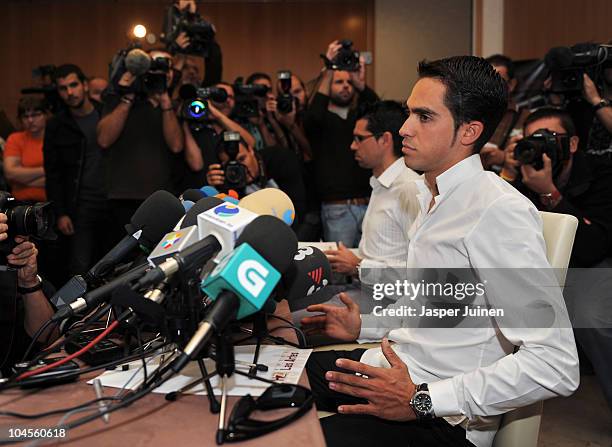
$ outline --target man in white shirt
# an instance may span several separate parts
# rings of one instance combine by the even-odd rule
[[[367,210],[363,222],[362,235],[356,255],[340,242],[337,250],[327,250],[326,254],[334,272],[355,276],[359,275],[360,279],[367,284],[381,280],[370,275],[366,278],[362,277],[361,272],[380,272],[384,267],[397,268],[405,268],[408,251],[408,243],[407,232],[418,212],[415,181],[420,176],[405,165],[402,155],[402,141],[399,130],[408,116],[404,107],[397,101],[379,101],[365,108],[355,124],[351,149],[360,167],[373,170],[370,180],[372,192]]]
[[[346,341],[386,336],[396,343],[393,347],[383,338],[382,348],[312,354],[307,368],[318,408],[335,410],[342,414],[323,419],[322,424],[329,445],[366,445],[403,442],[407,445],[491,446],[502,413],[551,397],[572,394],[579,382],[578,359],[570,324],[560,290],[550,286],[550,274],[538,211],[528,200],[494,174],[483,171],[478,153],[496,127],[506,107],[506,85],[485,59],[463,56],[419,64],[419,78],[407,103],[410,115],[401,130],[406,166],[424,172],[424,181],[418,181],[420,213],[409,232],[408,268],[471,268],[487,290],[481,301],[510,310],[509,320],[489,318],[483,327],[427,328],[411,329],[401,322],[393,328],[374,320],[373,315],[360,315],[358,306],[347,296],[341,296],[345,306],[313,305],[307,310],[324,314],[301,320],[305,329]],[[529,323],[530,306],[537,303],[532,295],[520,296],[513,286],[525,282],[525,272],[545,297],[554,321],[542,329]],[[515,306],[522,298],[527,306]]]

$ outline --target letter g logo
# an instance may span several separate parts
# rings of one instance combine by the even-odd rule
[[[268,275],[269,271],[257,261],[253,260],[246,260],[240,264],[237,270],[237,275],[240,285],[245,288],[247,292],[251,294],[253,297],[257,298],[265,286],[265,279]]]

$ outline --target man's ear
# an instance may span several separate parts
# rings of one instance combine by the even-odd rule
[[[392,151],[393,149],[393,144],[394,146],[393,138],[391,132],[387,131],[385,131],[381,136],[382,142],[385,147],[390,147]]]
[[[470,122],[462,124],[459,130],[460,140],[461,144],[465,146],[469,146],[475,144],[475,143],[481,135],[484,129],[484,124],[479,121],[470,121]]]
[[[577,151],[579,142],[579,137],[577,136],[571,136],[569,142],[569,146],[570,154],[574,154]]]

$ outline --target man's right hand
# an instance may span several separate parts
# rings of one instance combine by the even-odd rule
[[[72,221],[70,217],[66,215],[61,215],[57,220],[57,226],[61,233],[67,236],[73,235],[74,233],[74,227]]]
[[[4,213],[0,213],[0,241],[6,240],[8,236],[8,232],[7,217]]]
[[[225,182],[224,172],[220,164],[211,164],[208,169],[206,176],[207,181],[210,186],[222,186]]]
[[[119,80],[118,84],[123,87],[128,87],[132,85],[136,78],[133,74],[128,71],[126,71],[121,77]]]
[[[323,304],[317,304],[308,306],[306,311],[322,313],[324,314],[311,317],[306,317],[301,320],[302,328],[307,335],[325,335],[334,339],[345,341],[355,341],[359,336],[361,328],[361,318],[358,304],[353,301],[346,293],[340,293],[339,297],[345,306],[339,306]]]

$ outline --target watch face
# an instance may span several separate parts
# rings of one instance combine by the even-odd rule
[[[417,392],[414,397],[414,407],[417,412],[421,414],[429,414],[432,408],[432,404],[431,399],[429,394],[425,392]]]

